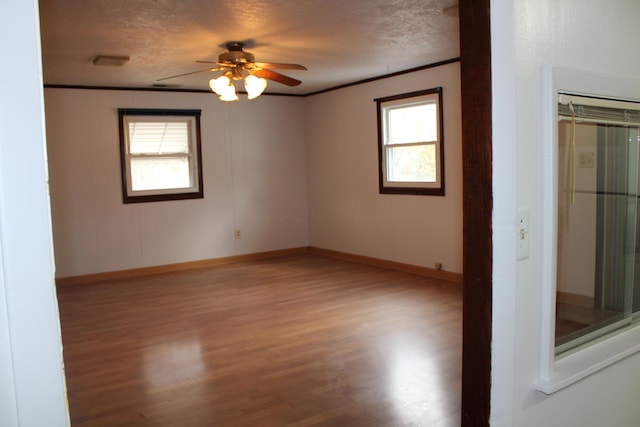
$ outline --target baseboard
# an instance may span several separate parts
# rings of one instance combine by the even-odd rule
[[[420,266],[392,261],[371,257],[332,250],[310,246],[309,252],[315,254],[376,266],[410,273],[438,279],[450,281],[458,283],[462,283],[463,279],[463,274],[443,270],[439,270]]]
[[[56,278],[56,285],[59,287],[86,284],[111,280],[165,273],[216,266],[233,263],[300,254],[309,253],[309,247],[294,248],[255,253],[217,258],[147,267],[97,273],[93,274]]]
[[[371,265],[454,282],[462,283],[463,274],[429,268],[349,253],[314,247],[298,247],[294,248],[224,257],[147,267],[90,274],[57,278],[55,284],[59,287],[88,284],[112,280],[166,273],[171,272],[210,267],[234,263],[301,254],[310,253]]]
[[[558,291],[556,295],[556,302],[563,303],[583,307],[590,308],[594,308],[594,298],[590,296],[583,295],[572,293]]]

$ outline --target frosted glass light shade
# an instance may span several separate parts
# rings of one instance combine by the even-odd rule
[[[231,84],[231,83],[230,79],[225,75],[223,75],[215,79],[211,79],[209,82],[210,87],[212,91],[213,91],[219,95],[223,94],[225,92],[225,88]]]
[[[232,83],[231,79],[225,75],[223,75],[215,79],[211,79],[209,83],[210,87],[215,93],[219,95],[221,101],[233,101],[238,100],[235,87]]]
[[[245,79],[245,88],[249,99],[254,99],[261,95],[265,89],[267,85],[266,79],[258,77],[254,75],[248,75]]]
[[[236,93],[235,87],[233,85],[229,85],[229,89],[224,93],[220,95],[219,99],[223,101],[236,101],[239,99]]]

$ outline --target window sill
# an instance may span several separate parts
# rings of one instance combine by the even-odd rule
[[[626,328],[607,335],[573,351],[568,351],[566,355],[562,355],[553,363],[552,374],[547,378],[540,378],[534,384],[534,389],[549,395],[569,386],[635,353],[640,352],[640,324],[637,323]]]

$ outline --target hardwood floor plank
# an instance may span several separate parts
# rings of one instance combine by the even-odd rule
[[[72,426],[349,426],[460,425],[462,296],[461,284],[310,254],[305,254],[227,265],[62,288],[58,291]]]

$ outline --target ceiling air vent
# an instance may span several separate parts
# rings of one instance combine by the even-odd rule
[[[102,55],[98,55],[93,58],[93,64],[97,66],[122,66],[127,63],[131,59],[127,56],[116,56]]]

